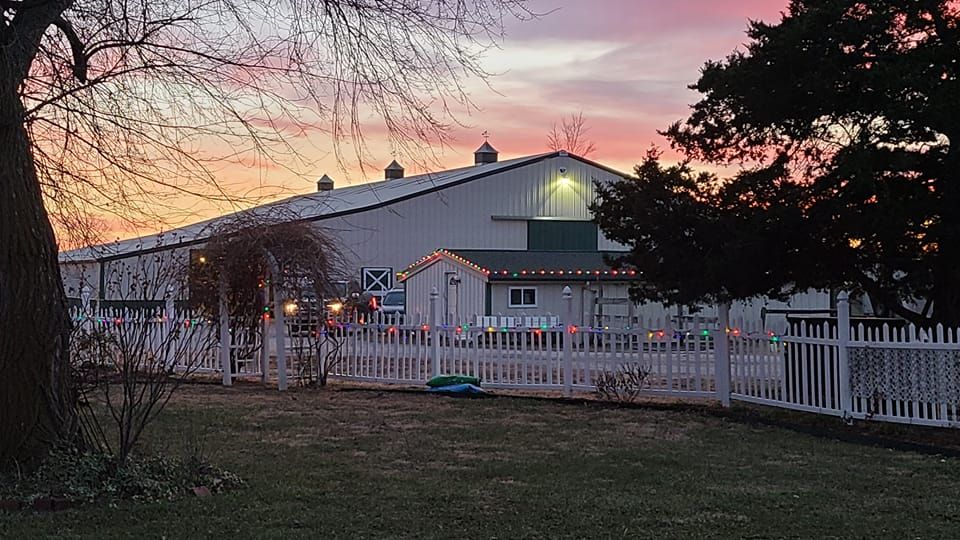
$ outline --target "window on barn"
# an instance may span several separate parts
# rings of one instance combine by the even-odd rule
[[[542,220],[529,220],[528,225],[528,236],[527,249],[538,251],[596,251],[598,247],[598,232],[596,223],[585,221],[564,221]]]
[[[537,307],[537,289],[529,287],[511,287],[509,290],[509,307],[514,308],[533,307]]]

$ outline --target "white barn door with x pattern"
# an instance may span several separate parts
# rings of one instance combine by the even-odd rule
[[[363,267],[361,270],[361,284],[363,292],[377,295],[381,295],[392,289],[393,283],[393,269],[389,267]]]

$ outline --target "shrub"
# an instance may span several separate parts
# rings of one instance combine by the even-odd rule
[[[37,499],[53,498],[82,503],[101,501],[129,500],[152,501],[173,499],[186,494],[194,487],[205,486],[213,493],[242,486],[244,482],[236,475],[191,458],[183,459],[161,456],[138,458],[132,456],[122,463],[110,454],[95,452],[84,452],[74,449],[60,449],[52,452],[39,468],[28,475],[0,482],[0,498],[12,498],[28,504]]]
[[[596,394],[604,400],[626,403],[633,403],[646,386],[651,372],[650,368],[639,364],[623,364],[614,371],[604,371],[595,379]]]

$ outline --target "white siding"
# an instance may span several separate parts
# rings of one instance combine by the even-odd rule
[[[831,298],[828,291],[820,291],[811,290],[794,295],[784,302],[761,297],[748,301],[734,303],[731,308],[731,321],[741,320],[753,322],[754,321],[761,322],[760,310],[765,307],[769,309],[830,309]],[[786,315],[777,314],[766,316],[764,323],[765,329],[774,331],[778,333],[783,333],[787,330]]]
[[[782,334],[786,329],[786,315],[780,314],[767,314],[765,320],[760,316],[763,309],[828,309],[830,305],[830,296],[828,292],[810,290],[806,292],[796,294],[784,302],[762,297],[732,303],[730,313],[731,325],[737,325],[741,323],[755,325],[763,324],[765,330],[771,330]],[[645,319],[659,319],[664,320],[677,314],[677,306],[665,306],[661,304],[645,304],[638,307],[636,313]],[[683,315],[698,315],[708,319],[717,317],[717,307],[710,305],[692,309],[684,308]]]
[[[92,298],[96,298],[96,292],[99,287],[99,263],[92,263],[72,263],[60,265],[61,276],[66,294],[69,298],[79,298],[84,287],[89,287]]]
[[[594,200],[594,180],[609,182],[620,177],[568,157],[557,157],[392,204],[386,207],[316,222],[322,227],[338,237],[355,266],[389,266],[399,271],[422,256],[438,248],[461,249],[497,249],[526,250],[526,217],[558,217],[576,219],[591,219],[587,206]],[[599,245],[604,249],[612,249],[613,244],[603,238]],[[561,167],[565,167],[568,184],[559,180]],[[515,220],[493,220],[494,216],[519,218]]]
[[[474,320],[475,316],[484,313],[486,279],[480,275],[446,259],[441,258],[428,265],[405,281],[406,299],[406,313],[415,321],[429,322],[429,294],[435,286],[439,293],[438,308],[442,322],[457,324]],[[455,272],[460,278],[460,283],[457,287],[449,285],[447,272]]]
[[[108,300],[136,300],[161,299],[169,292],[173,298],[184,298],[186,294],[190,248],[173,248],[169,250],[145,254],[128,258],[104,262],[102,266],[103,276],[102,282],[104,287],[103,297]],[[99,282],[94,287],[99,294]]]
[[[573,310],[575,319],[579,320],[583,311],[582,297],[580,293],[582,283],[573,282],[569,283],[557,282],[493,282],[491,293],[491,306],[490,315],[518,316],[551,315],[557,315],[566,324],[566,308],[562,295],[563,288],[569,285],[573,293]],[[537,308],[509,308],[509,289],[513,287],[531,287],[537,289]]]
[[[608,239],[603,233],[604,232],[598,230],[598,251],[629,251],[629,247]]]
[[[513,283],[495,282],[492,289],[491,315],[558,315],[562,319],[566,318],[566,309],[562,297],[563,288],[568,285],[571,289],[572,296],[574,323],[580,325],[588,325],[598,313],[600,307],[595,305],[597,298],[628,298],[628,284],[621,282],[613,282],[605,283],[577,281],[568,283],[560,282],[517,282]],[[509,291],[510,287],[537,287],[537,308],[509,308]],[[636,308],[633,315],[645,318],[663,318],[666,312],[661,304],[646,304]],[[629,312],[629,305],[602,305],[603,316],[626,317]]]
[[[610,298],[628,298],[628,283],[592,283],[578,282],[566,284],[553,282],[541,283],[511,283],[495,282],[492,292],[491,315],[540,315],[551,314],[565,316],[565,308],[561,296],[564,285],[569,285],[573,293],[574,315],[576,324],[586,325],[601,308],[593,305],[597,297]],[[732,303],[730,317],[732,324],[746,323],[761,324],[761,308],[774,309],[826,309],[830,307],[830,295],[826,292],[812,290],[795,295],[785,302],[761,298]],[[660,303],[645,303],[633,306],[633,314],[645,324],[649,321],[666,321],[677,315],[677,306],[666,306]],[[509,287],[532,286],[538,289],[538,306],[534,309],[509,307]],[[630,310],[628,305],[608,305],[602,305],[604,320],[612,324],[623,323]],[[781,334],[786,330],[786,316],[780,314],[766,315],[765,328]],[[699,309],[682,309],[684,315],[695,314],[708,319],[717,317],[717,306],[704,306]]]

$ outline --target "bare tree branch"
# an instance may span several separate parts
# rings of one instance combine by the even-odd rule
[[[586,137],[589,129],[581,111],[576,114],[571,114],[569,118],[562,119],[559,128],[555,122],[547,135],[547,147],[553,151],[565,150],[570,153],[583,157],[587,157],[596,151],[596,146],[594,142]]]
[[[69,42],[73,57],[73,74],[80,83],[87,83],[87,56],[84,50],[84,44],[74,30],[72,24],[61,16],[54,20],[53,25],[60,29]]]
[[[298,140],[308,134],[328,134],[332,151],[342,165],[370,162],[364,136],[382,132],[391,147],[421,164],[434,159],[431,148],[446,145],[457,114],[474,108],[463,81],[490,76],[481,65],[482,54],[501,40],[504,19],[533,17],[524,0],[325,0],[264,3],[253,0],[180,0],[158,3],[141,0],[75,0],[49,24],[59,32],[44,32],[21,93],[33,145],[43,149],[45,197],[58,220],[67,210],[112,214],[128,222],[179,222],[188,216],[174,211],[208,197],[224,212],[263,202],[259,195],[240,196],[216,174],[226,160],[240,159],[286,170],[299,176],[313,161]],[[63,182],[84,183],[92,204],[60,201],[66,193],[79,191],[54,187]],[[178,202],[157,207],[146,200],[160,195]],[[111,193],[109,199],[93,195],[100,192]],[[74,230],[60,226],[61,234]]]

